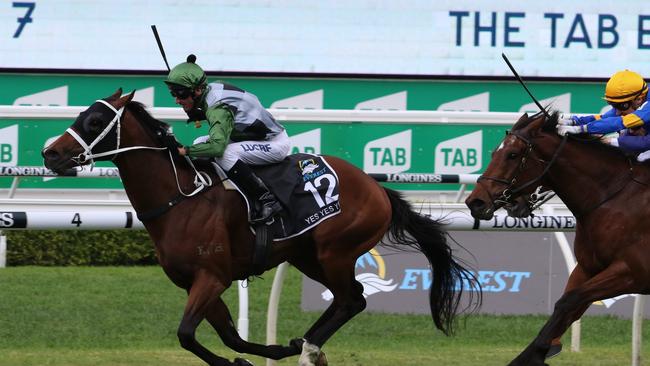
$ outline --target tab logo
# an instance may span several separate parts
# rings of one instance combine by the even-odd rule
[[[47,90],[28,95],[23,96],[18,98],[14,101],[13,105],[26,105],[59,106],[68,106],[68,85],[63,86]]]
[[[472,173],[478,171],[482,168],[482,130],[455,138],[441,142],[435,147],[435,172],[441,174],[457,174]]]
[[[411,156],[412,132],[411,129],[392,135],[368,142],[364,148],[364,161],[363,170],[369,173],[399,173],[409,170],[411,165]]]
[[[291,146],[291,154],[300,153],[316,154],[320,154],[321,150],[321,128],[294,135],[290,137]]]
[[[18,124],[10,126],[0,129],[0,166],[13,166],[17,165],[18,159]]]

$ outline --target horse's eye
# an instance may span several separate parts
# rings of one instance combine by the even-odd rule
[[[516,159],[518,155],[517,153],[513,152],[512,152],[508,154],[507,158],[510,159]]]
[[[100,131],[102,126],[102,121],[98,119],[94,119],[94,118],[89,120],[87,125],[89,132],[95,132],[95,133]]]

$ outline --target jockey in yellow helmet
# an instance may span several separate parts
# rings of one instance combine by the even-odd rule
[[[650,123],[650,106],[647,102],[648,86],[644,79],[638,73],[628,70],[623,70],[615,73],[606,84],[604,99],[613,108],[601,115],[573,116],[559,120],[557,131],[560,135],[584,133],[595,134],[606,134],[623,130],[637,130],[646,128]],[[640,135],[636,134],[625,133],[617,138],[609,139],[605,141],[628,152],[637,153],[650,150],[650,137],[644,133]]]

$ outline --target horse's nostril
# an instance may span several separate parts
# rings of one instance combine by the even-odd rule
[[[467,205],[472,211],[480,210],[485,207],[485,203],[483,200],[476,198],[469,202]]]
[[[57,152],[51,149],[46,149],[42,151],[42,155],[44,159],[49,160],[57,160],[60,156]]]

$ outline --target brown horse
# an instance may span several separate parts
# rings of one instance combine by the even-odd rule
[[[231,362],[212,353],[195,339],[195,330],[201,321],[206,318],[226,345],[236,351],[276,359],[301,354],[299,365],[314,365],[322,355],[321,347],[340,327],[366,307],[362,285],[355,280],[355,261],[388,235],[393,247],[420,250],[427,258],[434,274],[430,294],[430,306],[435,326],[447,334],[452,330],[463,286],[456,285],[471,275],[453,255],[440,224],[414,212],[397,192],[383,188],[363,172],[345,161],[332,157],[326,159],[339,176],[339,199],[342,212],[301,235],[273,244],[266,270],[287,261],[308,276],[329,288],[334,296],[332,304],[301,338],[292,340],[288,346],[254,344],[240,338],[221,295],[235,280],[251,276],[254,238],[248,222],[245,202],[239,194],[218,184],[199,194],[188,198],[180,198],[179,190],[194,190],[194,172],[183,158],[173,155],[177,142],[168,132],[168,126],[149,115],[141,104],[131,101],[133,94],[123,96],[120,88],[115,94],[92,105],[79,116],[68,131],[43,151],[46,167],[58,172],[80,164],[86,164],[95,158],[111,159],[118,168],[127,194],[133,207],[144,220],[144,224],[154,243],[159,261],[165,272],[174,283],[188,292],[188,300],[177,334],[182,346],[211,365],[251,365],[248,361],[238,358]],[[480,298],[474,297],[473,305],[478,306]]]
[[[522,116],[492,155],[492,159],[466,203],[475,218],[489,219],[499,207],[521,195],[527,194],[540,185],[553,189],[577,219],[574,247],[577,265],[569,277],[564,293],[556,303],[552,315],[531,344],[509,365],[545,365],[544,360],[551,347],[574,321],[580,318],[592,302],[630,293],[650,294],[650,228],[644,220],[650,215],[650,168],[632,161],[621,150],[599,142],[598,138],[579,136],[559,137],[556,132],[558,112],[550,116],[543,112],[530,117]]]

